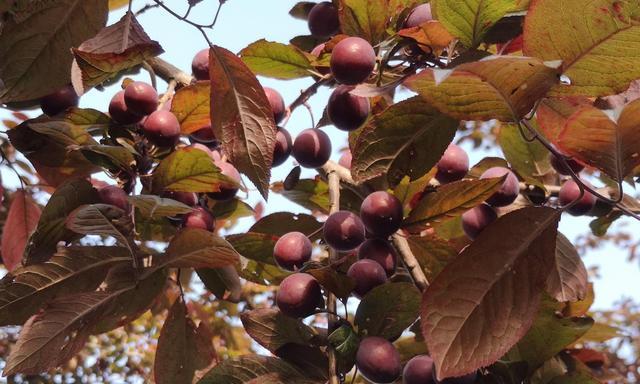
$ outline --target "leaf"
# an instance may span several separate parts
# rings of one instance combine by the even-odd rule
[[[188,135],[194,132],[211,126],[210,113],[210,81],[199,81],[195,83],[178,89],[171,100],[171,111],[176,117],[180,123],[181,127],[181,134]]]
[[[317,4],[314,2],[302,1],[297,3],[293,6],[288,14],[297,19],[307,20],[310,10]]]
[[[293,383],[300,384],[320,384],[322,381],[307,379],[303,373],[299,371],[293,366],[278,358],[258,355],[245,355],[237,358],[231,358],[224,361],[205,374],[198,384],[217,384],[221,383],[230,384],[289,384]]]
[[[425,193],[423,197],[405,220],[403,226],[407,227],[416,226],[431,222],[439,222],[449,218],[459,216],[468,210],[482,203],[495,192],[501,188],[504,178],[492,178],[473,180],[463,180],[442,185],[435,192]]]
[[[451,261],[426,290],[421,304],[421,327],[431,355],[434,359],[439,379],[467,374],[496,361],[524,336],[533,323],[547,276],[551,271],[555,249],[555,241],[560,212],[550,208],[528,207],[506,214],[484,230],[474,242],[462,251],[460,255]]]
[[[123,7],[129,4],[129,0],[109,0],[109,10],[112,11]]]
[[[281,236],[287,233],[295,231],[302,232],[308,236],[315,234],[314,239],[319,237],[318,230],[323,226],[316,218],[311,215],[305,214],[296,214],[288,212],[277,212],[263,217],[251,226],[248,232],[253,232],[269,234],[276,236]]]
[[[132,153],[128,149],[119,146],[97,145],[86,145],[78,148],[87,160],[96,165],[104,168],[109,171],[116,171],[121,170],[132,174],[132,169],[135,165],[136,161]]]
[[[419,97],[415,97],[392,105],[380,114],[375,116],[358,137],[352,150],[353,156],[351,173],[356,182],[362,182],[385,174],[391,185],[397,185],[406,174],[412,181],[424,175],[439,161],[447,147],[453,139],[458,126],[458,122],[440,113]]]
[[[313,276],[320,284],[324,289],[334,294],[341,299],[346,299],[350,296],[354,289],[356,284],[354,280],[348,276],[343,272],[339,272],[334,266],[327,266],[325,267],[305,270],[305,272]]]
[[[556,252],[554,267],[547,280],[547,292],[558,301],[563,302],[574,302],[586,298],[588,287],[588,276],[586,268],[573,244],[563,235],[559,233],[557,237]]]
[[[273,257],[273,249],[278,238],[272,235],[250,232],[249,233],[230,235],[225,238],[242,257],[241,260],[242,267],[239,271],[241,277],[258,284],[265,285],[278,284],[291,273],[282,269],[277,266]]]
[[[378,336],[393,340],[399,337],[405,329],[415,322],[418,317],[420,308],[420,291],[411,283],[388,283],[376,287],[367,293],[358,306],[355,317],[354,323],[357,327],[360,336]]]
[[[211,213],[217,220],[236,220],[245,217],[251,217],[255,215],[254,209],[245,202],[237,198],[224,201],[215,201],[211,209]],[[213,202],[210,198],[209,203]]]
[[[410,180],[408,176],[405,176],[394,189],[393,195],[401,201],[403,206],[405,215],[408,215],[413,206],[422,195],[424,190],[428,187],[430,182],[435,176],[437,169],[434,167],[425,175],[413,181]]]
[[[431,281],[443,270],[450,261],[458,255],[457,250],[445,240],[443,240],[435,236],[408,236],[407,241],[411,250],[428,280]]]
[[[453,36],[457,37],[465,47],[477,48],[483,40],[484,36],[494,24],[514,8],[514,0],[437,0],[432,2],[433,11],[437,18]]]
[[[317,336],[316,330],[304,324],[301,320],[282,315],[279,310],[274,308],[267,308],[243,312],[240,316],[245,331],[260,345],[273,353],[282,347],[290,343],[308,346],[313,346],[312,342]]]
[[[131,259],[126,249],[117,247],[75,247],[61,248],[49,261],[17,269],[0,280],[0,325],[19,325],[24,323],[31,315],[35,313],[47,302],[69,292],[81,293],[95,290],[103,281],[109,268],[122,263],[130,263]]]
[[[6,219],[3,225],[1,247],[2,262],[8,271],[12,271],[21,264],[26,245],[30,236],[37,226],[41,213],[39,206],[22,190],[18,190],[13,195],[13,199],[9,208]]]
[[[108,12],[106,0],[59,0],[57,1],[41,2],[38,10],[30,13],[20,22],[10,19],[4,21],[0,41],[0,57],[4,58],[0,64],[0,85],[0,103],[32,100],[46,95],[70,83],[70,74],[69,70],[72,60],[70,49],[95,34],[106,24]]]
[[[165,256],[160,258],[160,267],[189,268],[219,268],[235,264],[239,262],[239,255],[233,247],[224,239],[212,232],[201,229],[193,228],[184,228],[172,239],[167,248]]]
[[[132,224],[130,219],[122,209],[111,205],[103,204],[82,205],[70,213],[65,223],[66,227],[70,230],[77,233],[87,235],[95,235],[110,236],[116,239],[118,243],[129,248],[131,254],[134,256],[133,248],[130,243],[126,235],[132,230]]]
[[[571,95],[598,96],[612,95],[626,90],[632,80],[640,78],[640,22],[631,18],[634,12],[638,12],[639,6],[637,2],[624,2],[612,0],[594,0],[586,8],[583,3],[569,0],[540,0],[532,3],[525,20],[524,31],[524,54],[546,60],[562,60],[562,73],[570,79],[570,85],[556,85],[549,94],[555,96]]]
[[[204,286],[218,298],[223,300],[227,300],[233,302],[238,302],[240,299],[242,291],[242,286],[237,272],[235,267],[230,266],[217,269],[197,269],[196,271]]]
[[[127,197],[128,202],[138,209],[139,213],[143,216],[148,217],[171,217],[182,214],[186,214],[193,211],[194,208],[172,199],[168,198],[164,198],[154,195],[136,195]]]
[[[317,211],[328,214],[329,212],[329,197],[328,184],[317,176],[315,179],[306,179],[298,180],[294,187],[287,190],[283,183],[274,183],[271,187],[272,191],[281,195],[291,201],[303,207],[312,211]],[[340,203],[341,209],[350,210],[354,212],[359,212],[362,198],[349,189],[343,189],[340,195]]]
[[[65,223],[68,215],[74,210],[82,205],[95,203],[100,200],[98,194],[89,181],[80,179],[69,181],[57,188],[48,201],[42,212],[41,216],[35,231],[29,239],[29,242],[25,250],[24,263],[26,265],[38,263],[48,260],[56,250],[56,246],[59,241],[70,241],[79,237],[77,234],[67,229]]]
[[[251,71],[257,75],[284,80],[303,78],[312,75],[309,71],[313,69],[309,57],[295,46],[274,42],[270,42],[264,39],[260,39],[241,50],[239,54],[243,61]]]
[[[214,163],[211,157],[205,152],[199,149],[190,147],[185,147],[175,151],[162,160],[153,173],[153,190],[157,193],[164,191],[199,192],[218,192],[221,186],[231,188],[238,188],[239,186],[235,181],[222,174],[220,170]]]
[[[410,38],[416,41],[423,50],[433,50],[434,53],[439,55],[444,49],[446,49],[454,38],[440,22],[435,20],[433,20],[415,27],[403,29],[397,32],[399,36]]]
[[[71,77],[74,88],[80,96],[90,89],[116,76],[121,72],[140,65],[146,60],[159,55],[165,52],[158,42],[151,40],[135,17],[132,12],[128,12],[116,23],[104,28],[90,39],[83,42],[78,47],[72,49],[74,60],[71,71]]]
[[[267,198],[273,154],[276,142],[275,137],[277,130],[270,105],[262,87],[248,67],[233,53],[221,47],[215,46],[210,49],[211,109],[211,117],[212,127],[216,137],[220,139],[225,152],[231,162],[238,170],[246,175],[258,189],[263,197]]]
[[[373,0],[338,0],[338,7],[341,30],[346,35],[362,37],[373,45],[377,44],[385,38],[386,32],[388,14],[387,7],[387,1]]]
[[[623,333],[621,329],[607,324],[601,323],[594,323],[592,327],[576,342],[580,343],[591,342],[603,343],[612,339],[622,337]]]
[[[407,79],[404,84],[418,94],[441,112],[461,120],[486,120],[495,119],[506,122],[518,121],[531,111],[536,101],[544,96],[558,80],[557,70],[547,66],[541,61],[534,58],[492,56],[482,60],[462,64],[451,70],[425,70]]]
[[[542,177],[553,170],[549,161],[548,151],[539,141],[528,142],[524,140],[516,124],[508,124],[501,126],[498,136],[498,142],[503,152],[506,159],[512,167],[527,183],[544,188]]]
[[[360,341],[360,339],[357,334],[353,329],[350,324],[342,324],[339,328],[332,332],[328,337],[328,342],[334,349],[336,355],[339,372],[349,372],[355,363],[358,348]]]

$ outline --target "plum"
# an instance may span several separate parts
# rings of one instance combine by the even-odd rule
[[[313,36],[324,38],[329,37],[336,34],[339,30],[339,23],[338,10],[330,1],[323,1],[312,7],[307,18],[309,30]]]
[[[127,199],[127,193],[121,188],[117,186],[113,185],[109,185],[99,189],[98,194],[102,203],[112,205],[117,207],[125,211],[127,211],[129,207],[129,203]]]
[[[273,159],[272,167],[278,166],[282,164],[287,160],[291,153],[293,145],[291,136],[288,131],[284,128],[278,127],[276,135],[276,144],[274,148]]]
[[[192,72],[194,76],[197,80],[209,80],[210,77],[209,72],[209,48],[198,51],[193,58],[192,63]]]
[[[472,241],[489,225],[497,219],[497,215],[494,209],[490,206],[486,204],[481,204],[465,212],[462,216],[462,226],[465,233]]]
[[[195,210],[185,215],[183,219],[183,227],[188,228],[196,228],[203,229],[211,232],[214,228],[215,222],[213,215],[208,211],[202,207],[197,207]]]
[[[349,211],[339,211],[330,215],[325,222],[323,228],[323,234],[325,242],[334,249],[341,251],[349,251],[354,249],[364,242],[365,238],[365,229],[362,220],[355,214]]]
[[[379,237],[387,237],[395,232],[399,229],[403,219],[403,210],[402,203],[393,195],[385,191],[378,191],[370,194],[363,200],[360,212],[360,216],[367,230],[373,235]]]
[[[409,360],[405,365],[402,376],[403,384],[435,384],[435,379],[433,378],[434,364],[433,359],[427,355],[418,355]]]
[[[498,178],[507,175],[500,189],[487,199],[486,202],[493,207],[503,207],[509,205],[515,201],[519,194],[519,182],[517,176],[509,169],[502,167],[492,167],[485,171],[480,177],[480,179],[493,178]]]
[[[273,112],[274,119],[277,125],[282,121],[286,114],[286,107],[283,99],[280,93],[274,89],[267,87],[263,87],[266,96]]]
[[[124,100],[129,112],[141,116],[146,116],[156,111],[158,104],[158,95],[155,89],[150,85],[146,83],[137,81],[131,83],[125,88],[124,95]]]
[[[360,342],[356,355],[356,366],[363,376],[368,380],[375,383],[384,384],[392,383],[400,376],[401,370],[401,362],[399,353],[392,343],[383,338],[374,336],[366,337]]]
[[[330,62],[331,71],[334,77],[339,83],[347,85],[355,85],[364,82],[371,74],[375,66],[376,60],[376,55],[372,46],[365,40],[359,37],[347,37],[336,44],[332,51]]]
[[[352,131],[358,129],[367,119],[371,110],[368,98],[354,95],[349,92],[355,88],[352,86],[340,85],[334,90],[329,99],[327,107],[327,114],[334,126],[343,131]]]
[[[405,28],[409,28],[418,26],[426,22],[433,20],[433,17],[431,9],[431,6],[428,2],[427,4],[423,4],[416,7],[411,11],[409,15],[405,21],[404,26]]]
[[[299,133],[293,144],[292,151],[293,155],[296,160],[302,167],[311,168],[318,168],[324,165],[330,158],[332,148],[329,136],[323,131],[319,129],[306,129]]]
[[[460,147],[454,144],[450,144],[439,161],[436,166],[437,168],[436,179],[442,184],[448,183],[462,179],[469,171],[469,158],[466,152]]]
[[[305,273],[295,273],[286,277],[281,283],[276,294],[276,305],[283,314],[290,317],[299,318],[303,318],[312,315],[318,306],[322,304],[323,299],[320,285],[314,277]]]
[[[306,262],[310,260],[312,253],[312,243],[305,234],[296,231],[287,233],[279,238],[274,247],[273,255],[276,262],[281,268],[292,271],[301,268],[304,264]]]
[[[157,110],[149,115],[145,120],[142,127],[142,131],[149,141],[159,146],[173,146],[178,142],[180,135],[180,124],[175,115],[169,111],[163,110]]]
[[[397,264],[397,254],[394,247],[386,240],[377,238],[367,239],[364,243],[362,243],[358,250],[358,259],[367,259],[375,261],[382,266],[386,273],[387,277],[391,277],[395,273]]]
[[[562,186],[559,193],[559,201],[561,205],[566,206],[579,199],[579,200],[576,204],[566,210],[572,215],[577,216],[584,215],[590,212],[595,207],[597,200],[596,196],[585,190],[584,195],[580,198],[580,186],[573,180],[567,180]]]
[[[132,124],[140,122],[142,120],[142,116],[139,116],[131,112],[126,105],[124,98],[125,91],[123,90],[118,92],[117,92],[111,100],[109,106],[109,113],[111,118],[116,122],[120,124]]]
[[[354,295],[359,298],[363,297],[372,289],[387,282],[387,275],[384,268],[377,262],[369,259],[363,259],[357,261],[351,265],[347,272],[347,276],[353,279],[355,283],[355,287],[353,291]]]
[[[67,85],[45,96],[40,99],[40,106],[44,114],[50,116],[54,116],[69,109],[67,108],[78,106],[79,101],[79,97],[71,85]]]

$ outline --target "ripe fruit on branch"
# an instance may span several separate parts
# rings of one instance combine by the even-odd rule
[[[365,226],[369,232],[375,236],[382,237],[387,237],[397,231],[400,227],[403,217],[403,210],[402,203],[393,195],[385,191],[378,191],[370,194],[365,198],[361,205],[360,216]]]
[[[502,167],[494,167],[487,170],[481,175],[480,179],[504,177],[505,173],[507,176],[500,189],[487,199],[486,202],[493,207],[504,207],[514,202],[519,194],[519,182],[517,176],[509,169]]]
[[[355,281],[355,286],[353,292],[356,297],[361,298],[365,296],[371,289],[383,284],[387,281],[387,275],[383,267],[378,262],[368,259],[362,259],[352,264],[346,274]]]
[[[399,377],[401,370],[401,365],[400,356],[394,345],[384,338],[378,337],[366,337],[360,342],[356,356],[356,365],[358,369],[365,378],[373,383],[386,384],[394,382]]]
[[[210,76],[209,75],[209,48],[200,51],[195,55],[192,61],[192,72],[194,76],[197,80],[209,80]]]
[[[368,98],[354,95],[348,93],[355,88],[351,86],[340,85],[334,90],[329,99],[327,107],[327,114],[332,123],[339,129],[346,131],[350,131],[358,129],[368,118],[370,111],[370,104]]]
[[[158,103],[158,95],[155,89],[150,85],[143,82],[136,81],[129,84],[125,89],[124,96],[124,100],[128,109],[131,113],[143,116],[151,114],[157,109]]]
[[[469,171],[469,158],[466,152],[460,147],[454,144],[450,144],[439,161],[436,166],[437,168],[436,179],[442,184],[448,183],[462,179]]]
[[[53,116],[65,111],[69,108],[72,107],[78,106],[79,98],[74,89],[71,85],[67,85],[52,93],[41,98],[40,101],[40,105],[43,113],[49,116]]]
[[[310,10],[307,20],[309,29],[312,35],[323,38],[325,37],[329,37],[336,34],[339,30],[339,21],[337,8],[329,1],[325,1],[317,4]]]
[[[221,159],[216,159],[215,150],[213,158],[215,165],[220,169],[222,174],[228,177],[233,180],[238,184],[241,182],[241,178],[240,174],[236,168],[232,164]],[[239,189],[232,187],[221,186],[220,191],[216,192],[212,192],[208,193],[208,196],[215,200],[228,200],[234,197],[237,193]]]
[[[206,230],[211,231],[214,229],[215,220],[211,213],[202,207],[197,207],[194,211],[189,213],[184,216],[183,223],[184,228],[197,228]]]
[[[298,232],[289,232],[279,238],[274,247],[273,255],[276,262],[281,268],[292,271],[301,268],[304,264],[306,262],[310,260],[312,253],[312,244],[305,234]]]
[[[144,134],[149,140],[151,142],[159,146],[173,146],[178,142],[180,134],[180,124],[174,114],[165,110],[158,110],[149,115],[144,122],[142,129]]]
[[[409,360],[404,367],[402,376],[403,384],[435,384],[435,379],[433,378],[434,366],[433,359],[427,355],[418,355]]]
[[[276,305],[283,314],[290,317],[299,318],[303,318],[312,315],[317,307],[321,305],[323,301],[320,285],[314,277],[305,273],[294,273],[283,280],[278,289],[276,296]]]
[[[352,161],[352,155],[351,151],[347,149],[342,154],[338,161],[338,164],[348,169],[351,169]]]
[[[340,251],[349,251],[358,247],[365,239],[365,229],[362,220],[356,215],[349,211],[339,211],[330,215],[325,222],[323,228],[323,234],[325,242],[334,249]]]
[[[135,115],[129,110],[125,103],[124,96],[125,91],[123,90],[118,92],[117,92],[111,100],[109,106],[109,113],[111,118],[116,122],[122,124],[131,124],[139,122],[142,120],[142,116]]]
[[[482,204],[469,210],[462,215],[462,226],[465,233],[472,241],[489,225],[497,219],[497,215],[494,209],[490,206],[486,204]]]
[[[299,133],[293,144],[292,152],[295,159],[302,167],[311,168],[318,168],[324,165],[330,158],[332,148],[329,136],[323,131],[319,129],[306,129]]]
[[[112,205],[117,207],[125,211],[127,211],[129,207],[129,203],[127,199],[127,194],[124,190],[117,186],[110,185],[99,189],[98,194],[102,203]]]
[[[278,127],[276,135],[276,144],[274,148],[272,167],[278,166],[282,164],[287,160],[290,155],[292,151],[292,139],[290,134],[285,128]]]
[[[418,26],[426,22],[433,20],[432,12],[431,9],[431,5],[427,3],[428,4],[423,4],[418,6],[413,9],[405,21],[404,26],[405,28],[409,28]]]
[[[549,152],[549,160],[552,166],[559,174],[564,175],[571,175],[571,173],[567,167],[563,164],[561,159],[554,154]],[[584,166],[571,158],[565,157],[564,159],[571,170],[576,174],[580,172],[584,169]]]
[[[394,247],[386,240],[377,238],[373,238],[365,241],[358,249],[358,258],[372,260],[378,263],[385,271],[387,277],[391,277],[395,273],[397,264],[397,254]]]
[[[586,214],[593,209],[596,204],[597,198],[585,189],[583,197],[580,197],[580,186],[573,180],[567,180],[562,186],[559,193],[559,201],[561,205],[566,206],[577,200],[579,201],[574,205],[567,209],[569,213],[575,216],[578,216]],[[588,183],[584,182],[587,186],[591,187]]]
[[[332,51],[330,62],[331,71],[334,77],[339,83],[347,85],[356,85],[366,80],[371,74],[375,66],[376,56],[374,49],[366,40],[358,37],[349,37],[342,40],[336,44]]]
[[[264,91],[273,112],[274,117],[276,124],[280,123],[286,115],[286,108],[282,97],[279,92],[272,88],[264,87]]]

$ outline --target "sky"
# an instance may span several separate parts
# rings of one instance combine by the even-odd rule
[[[288,16],[289,9],[295,4],[296,0],[228,0],[223,6],[218,21],[213,30],[209,31],[209,36],[213,43],[236,53],[249,44],[262,38],[271,41],[286,43],[294,36],[309,34],[306,22]],[[640,301],[640,269],[638,261],[632,264],[626,263],[627,251],[607,246],[600,250],[590,252],[583,258],[587,266],[599,265],[602,278],[593,280],[596,293],[594,308],[605,309],[624,296],[633,296]],[[206,47],[206,42],[198,30],[187,24],[177,20],[160,8],[154,8],[140,15],[138,19],[149,36],[161,44],[165,52],[161,57],[189,73],[192,57],[196,52]],[[261,84],[277,89],[288,104],[313,82],[309,79],[285,81],[260,78]],[[92,90],[81,98],[80,107],[98,109],[106,112],[111,97],[117,92],[119,85],[107,87],[104,91]],[[559,229],[572,240],[588,229],[589,218],[576,218],[564,214]],[[219,0],[204,0],[191,11],[192,20],[208,24],[213,20]],[[308,111],[304,108],[298,108],[293,114],[286,127],[293,137],[299,132],[312,126]],[[284,210],[306,212],[303,208],[291,203],[280,196],[272,193],[266,206],[265,214]],[[324,127],[332,139],[333,149],[332,160],[337,161],[340,155],[339,151],[346,146],[347,134],[332,127]],[[309,101],[317,121],[320,117],[331,91],[324,87]],[[284,164],[272,170],[272,181],[281,181],[287,175],[293,164],[291,158]],[[166,4],[179,13],[183,13],[186,8],[187,0],[167,0]],[[2,174],[5,185],[15,184],[16,180],[3,166]],[[109,24],[116,22],[124,14],[125,8],[110,14]],[[472,165],[488,154],[470,150]],[[249,201],[252,206],[261,200],[257,191],[251,189]],[[147,0],[134,0],[133,7],[134,12],[152,1]],[[624,223],[640,234],[640,224],[625,218]],[[149,75],[143,71],[132,78],[148,81]],[[313,177],[316,171],[303,169],[302,177]],[[161,80],[157,90],[162,93],[166,86]],[[0,119],[8,116],[7,110],[0,109]],[[243,230],[249,224],[246,222],[236,230]],[[469,146],[462,145],[469,151]]]

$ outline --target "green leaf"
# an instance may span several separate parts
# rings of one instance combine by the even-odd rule
[[[405,176],[396,186],[393,193],[402,203],[404,209],[405,217],[410,212],[412,208],[421,196],[424,190],[426,190],[436,173],[437,169],[433,167],[427,174],[415,180],[411,181],[409,177]]]
[[[0,88],[0,103],[30,100],[40,98],[70,83],[70,69],[72,60],[71,49],[94,35],[106,24],[108,12],[107,0],[57,0],[59,1],[39,2],[38,10],[24,15],[24,19],[18,21],[9,17],[3,23],[3,29],[0,35],[0,55],[3,59],[0,64],[0,77],[4,86]]]
[[[428,280],[431,281],[444,269],[448,262],[458,255],[457,250],[445,240],[440,239],[436,236],[408,236],[407,240],[411,250]]]
[[[483,40],[484,36],[494,24],[514,8],[514,0],[433,0],[432,5],[433,11],[438,21],[444,25],[450,33],[456,37],[467,47],[474,48],[478,47]]]
[[[135,165],[135,159],[132,153],[128,149],[119,146],[97,145],[88,145],[79,147],[78,148],[87,160],[96,165],[105,168],[106,170],[113,171],[121,170],[130,173]]]
[[[396,185],[406,175],[415,180],[426,174],[439,160],[449,144],[453,139],[458,126],[457,121],[439,112],[418,96],[392,105],[380,114],[375,116],[358,137],[352,150],[353,156],[351,173],[356,182],[361,182],[385,175],[391,185]]]
[[[159,267],[191,268],[219,268],[239,263],[239,255],[233,247],[224,239],[212,232],[201,229],[193,228],[184,228],[172,239],[167,248],[165,256],[160,258],[159,263]]]
[[[388,283],[376,287],[367,293],[358,306],[354,322],[360,336],[378,336],[393,340],[399,337],[409,326],[415,322],[419,315],[421,295],[413,283]]]
[[[309,57],[295,46],[274,42],[270,42],[264,39],[260,39],[241,50],[239,54],[246,65],[257,75],[284,80],[303,78],[311,75],[309,71],[313,69]]]
[[[356,356],[360,340],[357,334],[350,325],[343,324],[328,336],[328,341],[331,346],[332,345],[337,356],[338,372],[349,372],[355,363]]]
[[[275,138],[277,130],[272,110],[261,85],[248,67],[233,53],[221,47],[215,46],[210,49],[211,106],[211,117],[212,127],[216,137],[222,141],[223,148],[231,163],[241,172],[246,175],[258,189],[265,200],[268,195],[270,172],[276,142]]]
[[[237,198],[225,201],[214,201],[209,198],[209,203],[213,203],[210,207],[211,213],[217,220],[236,220],[240,218],[255,216],[255,211],[251,206],[244,201]]]
[[[557,85],[550,92],[551,96],[581,95],[594,97],[616,94],[626,90],[632,80],[640,79],[640,19],[632,19],[633,13],[637,15],[640,9],[640,4],[633,1],[597,0],[590,2],[588,8],[581,2],[569,0],[540,0],[532,3],[525,20],[524,35],[524,54],[546,60],[562,60],[562,72],[570,79],[570,85]],[[607,63],[604,68],[601,63]]]
[[[312,346],[317,336],[317,332],[312,328],[304,324],[301,320],[282,315],[279,310],[274,308],[265,308],[243,312],[240,316],[245,331],[260,345],[273,353],[282,347],[290,343],[308,346]]]
[[[305,375],[290,364],[278,358],[258,355],[246,355],[236,358],[227,359],[205,374],[198,384],[217,384],[221,383],[230,384],[252,384],[256,383],[265,384],[319,384],[324,382],[305,378]]]
[[[242,255],[241,261],[242,267],[239,272],[242,277],[257,284],[266,285],[278,284],[291,273],[287,271],[283,270],[277,266],[273,257],[273,249],[278,238],[279,237],[267,234],[248,232],[249,233],[238,234],[227,236],[227,240],[240,255]]]
[[[535,103],[547,93],[550,88],[558,82],[557,70],[549,67],[539,60],[534,58],[493,56],[482,60],[462,64],[450,70],[425,70],[405,80],[405,85],[417,93],[440,111],[460,120],[488,120],[495,119],[506,122],[518,121],[532,110]]]
[[[573,302],[582,300],[586,297],[588,289],[588,272],[577,251],[568,238],[560,233],[557,234],[556,255],[553,269],[547,280],[547,292],[559,302]]]
[[[171,217],[182,214],[186,214],[193,211],[194,208],[172,199],[168,198],[164,198],[154,195],[136,195],[134,196],[127,197],[128,202],[138,209],[140,214],[145,217]]]
[[[425,193],[423,197],[405,220],[403,226],[408,227],[420,225],[431,222],[438,222],[443,221],[448,218],[459,216],[468,210],[480,204],[501,188],[504,178],[493,178],[473,180],[463,180],[442,185],[434,192]]]
[[[576,342],[581,343],[590,342],[603,343],[612,339],[622,337],[624,334],[620,328],[606,324],[602,323],[594,323],[593,326]]]
[[[514,170],[529,184],[544,188],[543,176],[552,171],[548,156],[549,152],[541,143],[537,141],[529,142],[525,141],[516,124],[507,124],[501,126],[498,136],[498,142],[503,152],[506,159]]]
[[[239,186],[235,181],[222,174],[220,170],[214,163],[211,157],[205,152],[196,148],[186,147],[177,150],[162,160],[153,173],[153,190],[158,193],[165,191],[200,192],[218,192],[221,186],[232,188],[238,188]]]
[[[171,101],[171,111],[176,117],[180,123],[181,127],[181,134],[188,135],[196,131],[207,127],[211,130],[210,109],[210,81],[198,81],[198,82],[179,89],[174,95]]]
[[[521,339],[533,324],[547,277],[553,266],[557,228],[561,212],[550,208],[528,207],[506,214],[484,230],[479,237],[450,262],[425,291],[421,307],[421,328],[440,379],[453,376],[461,376],[493,363],[501,357]]]
[[[385,39],[388,19],[387,1],[373,0],[338,0],[338,5],[340,24],[342,32],[347,35],[361,37],[374,45]]]

